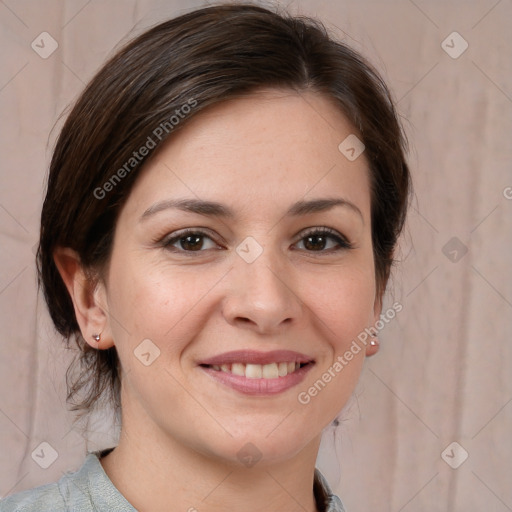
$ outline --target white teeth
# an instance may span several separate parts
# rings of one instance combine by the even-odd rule
[[[257,379],[262,378],[262,366],[257,364],[247,364],[245,370],[245,377],[251,379]]]
[[[231,373],[241,376],[245,376],[245,365],[240,363],[235,363],[231,365]]]
[[[247,364],[239,363],[216,365],[212,365],[213,370],[229,373],[240,376],[244,376],[250,379],[259,379],[263,378],[268,379],[275,379],[280,377],[284,377],[300,368],[300,363],[290,362],[281,362],[277,363],[271,363],[263,365],[257,364]]]
[[[270,363],[272,364],[267,364],[262,366],[262,377],[268,379],[274,379],[279,377],[278,367],[277,363]]]

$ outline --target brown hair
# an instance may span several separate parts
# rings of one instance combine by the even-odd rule
[[[393,253],[405,220],[410,184],[409,170],[405,160],[406,141],[388,89],[377,73],[361,56],[345,45],[332,39],[319,21],[310,18],[279,14],[252,4],[225,4],[196,10],[153,27],[120,49],[99,71],[79,98],[67,118],[56,144],[50,166],[47,191],[42,211],[40,242],[37,255],[39,281],[56,328],[69,341],[74,338],[80,354],[75,362],[81,372],[73,377],[68,369],[68,401],[74,401],[73,410],[91,410],[100,397],[107,395],[118,412],[120,404],[120,384],[116,349],[98,350],[91,348],[82,338],[70,297],[53,260],[55,247],[70,247],[77,252],[84,267],[92,272],[101,270],[108,263],[118,214],[127,198],[141,168],[155,149],[206,107],[265,88],[283,88],[298,91],[314,91],[332,99],[357,130],[364,144],[371,175],[371,220],[376,279],[379,297],[384,293],[393,261]]]

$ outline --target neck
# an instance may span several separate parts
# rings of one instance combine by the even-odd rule
[[[213,512],[238,509],[247,512],[257,512],[263,510],[270,512],[284,512],[300,510],[306,512],[317,512],[313,491],[314,469],[321,437],[314,439],[296,455],[289,459],[277,462],[259,461],[251,467],[205,455],[157,431],[148,432],[146,427],[141,428],[125,422],[123,416],[123,426],[118,447],[101,460],[104,470],[121,494],[140,512],[178,511],[199,512]]]

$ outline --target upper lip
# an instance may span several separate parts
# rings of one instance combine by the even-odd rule
[[[285,362],[306,363],[313,362],[314,359],[304,354],[293,351],[285,350],[278,350],[266,352],[262,352],[250,350],[238,350],[217,355],[200,361],[198,365],[217,365],[238,363],[247,364],[258,364],[263,365],[273,363]]]

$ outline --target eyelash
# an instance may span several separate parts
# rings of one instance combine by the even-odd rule
[[[333,239],[340,246],[337,248],[332,248],[328,250],[310,251],[302,249],[309,253],[330,254],[345,250],[353,249],[352,243],[350,242],[336,231],[327,227],[320,227],[318,228],[311,228],[304,233],[297,243],[302,241],[309,236],[322,236]],[[207,232],[200,229],[188,228],[171,237],[161,240],[161,245],[167,250],[184,254],[191,257],[194,253],[206,252],[204,249],[193,251],[174,248],[173,244],[190,235],[197,235],[211,239],[215,243],[217,243],[208,232]]]

